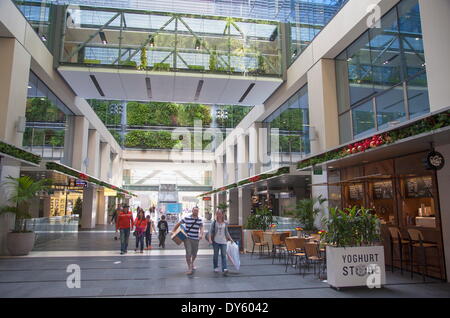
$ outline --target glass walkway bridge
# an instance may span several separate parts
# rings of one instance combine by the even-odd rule
[[[165,8],[162,1],[151,1],[143,5],[133,1],[113,0],[109,1],[97,0],[15,0],[18,6],[53,53],[60,73],[79,96],[94,99],[119,99],[124,100],[190,102],[212,104],[255,105],[262,104],[281,84],[284,71],[344,4],[347,0],[290,0],[275,2],[264,0],[241,1],[230,3],[223,1],[173,1]],[[191,13],[184,7],[189,3],[193,8]]]

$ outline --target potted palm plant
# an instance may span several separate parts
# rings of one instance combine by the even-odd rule
[[[262,207],[256,209],[254,214],[250,215],[247,220],[244,231],[244,246],[247,251],[251,251],[253,244],[251,236],[252,232],[256,230],[265,231],[270,228],[277,223],[268,207]]]
[[[376,215],[375,216],[369,208],[355,207],[342,210],[331,207],[329,216],[324,218],[323,221],[326,230],[321,232],[322,239],[327,245],[326,249],[327,283],[333,288],[360,286],[379,287],[385,283],[385,271],[384,248],[381,243],[380,226],[380,221]]]
[[[317,229],[314,224],[317,216],[322,210],[322,204],[328,200],[323,198],[320,194],[318,197],[314,197],[309,199],[304,199],[297,201],[294,209],[288,210],[286,214],[289,216],[293,216],[302,225],[302,229],[305,233],[310,234],[316,231]]]
[[[0,213],[11,213],[15,214],[15,223],[14,230],[7,234],[7,249],[11,255],[16,256],[27,255],[33,248],[35,240],[35,233],[27,229],[27,221],[32,217],[29,213],[29,201],[37,197],[42,191],[48,190],[52,180],[47,179],[43,179],[36,181],[28,176],[24,176],[16,178],[9,176],[4,184],[9,188],[10,192],[9,202],[12,204],[0,208]]]

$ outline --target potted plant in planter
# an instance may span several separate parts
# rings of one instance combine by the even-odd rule
[[[327,281],[330,286],[335,288],[359,286],[379,287],[385,283],[385,271],[384,248],[381,244],[380,227],[380,222],[377,216],[371,213],[371,210],[361,207],[354,207],[343,210],[331,208],[329,217],[322,219],[327,231],[321,231],[322,238],[327,245],[326,250]]]
[[[82,201],[80,197],[78,197],[75,203],[72,214],[77,215],[78,215],[78,223],[79,221],[78,227],[81,228],[82,209]]]
[[[11,195],[9,199],[11,205],[0,208],[0,213],[14,213],[16,217],[14,230],[7,234],[7,247],[10,254],[14,256],[26,255],[30,252],[34,245],[35,239],[35,233],[27,230],[27,220],[31,218],[31,216],[28,212],[28,202],[39,195],[39,193],[48,189],[51,182],[49,179],[44,179],[36,181],[27,176],[15,178],[8,176],[9,181],[5,182],[5,185],[11,189]]]
[[[307,234],[312,234],[317,230],[314,224],[316,218],[319,213],[322,209],[322,203],[328,201],[320,196],[309,199],[304,199],[297,201],[295,208],[287,211],[286,215],[292,216],[297,219],[297,220],[302,226],[300,231],[304,231]]]
[[[270,228],[276,226],[277,223],[268,207],[262,207],[256,209],[254,214],[250,215],[247,220],[244,231],[244,246],[247,251],[251,251],[253,245],[251,235],[252,231],[256,230],[260,230],[265,231]]]

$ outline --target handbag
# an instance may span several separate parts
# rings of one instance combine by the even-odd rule
[[[214,220],[212,224],[212,227],[210,232],[206,233],[205,238],[205,240],[209,242],[209,237],[210,239],[211,232],[214,233],[215,233],[215,231],[216,221]]]

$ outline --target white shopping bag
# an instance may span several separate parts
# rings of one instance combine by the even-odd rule
[[[234,242],[227,241],[227,254],[228,258],[232,263],[233,264],[237,271],[239,271],[240,267],[240,262],[239,249],[238,245]]]

